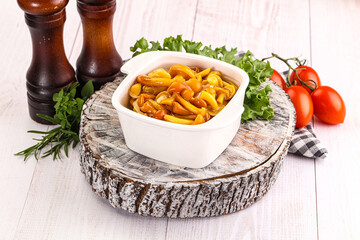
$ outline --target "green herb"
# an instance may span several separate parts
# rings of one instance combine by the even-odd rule
[[[244,112],[242,116],[242,121],[251,120],[258,118],[262,118],[270,121],[274,115],[273,109],[271,108],[270,99],[268,95],[272,88],[267,84],[264,88],[260,89],[260,85],[268,78],[270,78],[273,73],[270,63],[255,59],[250,51],[239,57],[237,48],[232,48],[231,50],[227,50],[225,46],[213,49],[211,46],[203,46],[202,42],[197,42],[186,40],[182,40],[182,36],[178,35],[176,38],[171,36],[167,38],[165,38],[162,45],[158,42],[150,42],[152,46],[150,48],[148,42],[145,38],[142,38],[136,42],[134,46],[129,49],[134,52],[133,57],[139,54],[146,52],[159,50],[164,51],[181,51],[185,50],[186,52],[205,56],[221,60],[236,66],[244,70],[249,76],[250,81],[246,91],[244,102]]]
[[[78,82],[74,83],[71,87],[68,87],[53,95],[53,101],[56,102],[55,106],[56,114],[52,117],[41,114],[38,114],[38,116],[50,122],[59,126],[47,132],[30,130],[29,133],[44,134],[40,139],[33,139],[39,142],[38,143],[14,155],[24,155],[24,162],[33,154],[37,160],[39,157],[46,157],[52,155],[54,160],[61,158],[61,151],[62,149],[68,158],[68,147],[72,146],[73,149],[79,142],[79,126],[80,124],[82,107],[85,100],[95,91],[92,82],[88,81],[84,86],[81,91],[81,98],[76,97],[77,90],[79,86]],[[46,147],[51,147],[44,154],[40,156],[41,151]]]

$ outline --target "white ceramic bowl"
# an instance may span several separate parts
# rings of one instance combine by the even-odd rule
[[[123,73],[128,74],[115,91],[112,98],[112,103],[118,113],[126,144],[131,150],[151,158],[164,162],[181,166],[193,168],[198,168],[205,167],[217,158],[226,148],[236,134],[240,125],[243,108],[244,95],[249,81],[248,75],[242,70],[230,64],[210,58],[193,54],[178,52],[155,51],[141,54],[133,58],[124,64],[121,69]],[[129,96],[128,92],[130,88],[134,83],[138,75],[143,74],[147,74],[160,67],[168,69],[174,64],[183,64],[188,66],[199,67],[203,69],[210,67],[214,70],[220,71],[220,73],[239,87],[236,93],[224,109],[212,119],[205,123],[197,125],[185,125],[167,122],[148,117],[135,112],[128,108]]]

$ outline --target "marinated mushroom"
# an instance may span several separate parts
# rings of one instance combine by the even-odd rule
[[[180,64],[172,65],[168,71],[163,68],[159,68],[146,75],[140,75],[136,78],[136,82],[130,87],[129,93],[130,99],[129,101],[134,111],[152,118],[180,124],[193,125],[205,123],[218,114],[227,104],[232,98],[236,92],[238,87],[234,84],[223,77],[221,73],[217,71],[212,71],[210,67],[205,69],[197,67],[192,68],[188,66]]]

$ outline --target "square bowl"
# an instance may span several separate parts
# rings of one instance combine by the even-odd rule
[[[226,148],[230,143],[238,131],[241,121],[241,116],[244,110],[243,105],[245,91],[249,82],[249,77],[243,70],[230,64],[204,56],[180,52],[160,51],[154,51],[140,54],[127,62],[122,66],[121,71],[127,75],[115,91],[112,97],[112,104],[117,111],[120,123],[123,131],[126,144],[130,149],[138,153],[153,159],[180,166],[194,168],[201,168],[206,166],[216,159]],[[196,66],[202,69],[210,67],[214,70],[221,72],[225,79],[232,81],[238,88],[237,92],[229,102],[218,114],[208,121],[202,124],[196,125],[185,125],[168,122],[152,118],[138,113],[128,108],[130,98],[128,93],[130,88],[134,83],[138,75],[147,74],[158,68],[168,69],[175,64],[183,64],[192,67]]]

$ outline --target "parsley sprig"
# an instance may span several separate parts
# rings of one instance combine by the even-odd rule
[[[239,55],[237,48],[232,48],[228,51],[225,46],[217,48],[212,48],[211,45],[207,46],[203,46],[202,42],[198,42],[187,40],[183,40],[181,35],[177,35],[177,37],[171,37],[165,38],[162,45],[157,41],[150,41],[151,47],[146,39],[142,38],[137,41],[134,46],[129,49],[134,52],[133,57],[142,53],[152,51],[181,51],[185,50],[185,52],[206,56],[226,62],[236,66],[244,70],[248,75],[250,80],[246,92],[244,100],[244,107],[245,109],[242,115],[242,121],[250,120],[254,120],[258,118],[270,120],[274,117],[274,111],[270,104],[270,99],[268,95],[271,90],[271,86],[267,85],[262,88],[259,86],[268,78],[270,78],[273,72],[269,62],[262,61],[254,58],[253,54],[249,51],[242,55]]]
[[[38,131],[32,130],[27,133],[43,134],[42,138],[34,138],[38,143],[26,149],[15,154],[23,156],[25,162],[32,154],[38,160],[39,157],[43,158],[51,155],[53,156],[53,160],[61,158],[61,150],[63,150],[67,158],[68,156],[68,149],[70,145],[74,149],[79,142],[79,126],[80,124],[82,107],[86,99],[94,92],[94,88],[92,82],[88,81],[81,90],[81,97],[77,97],[77,91],[79,88],[79,83],[77,82],[53,95],[53,100],[56,104],[54,106],[56,112],[53,117],[41,114],[37,115],[51,123],[59,126],[49,131]],[[41,155],[41,151],[48,147],[50,148]]]

